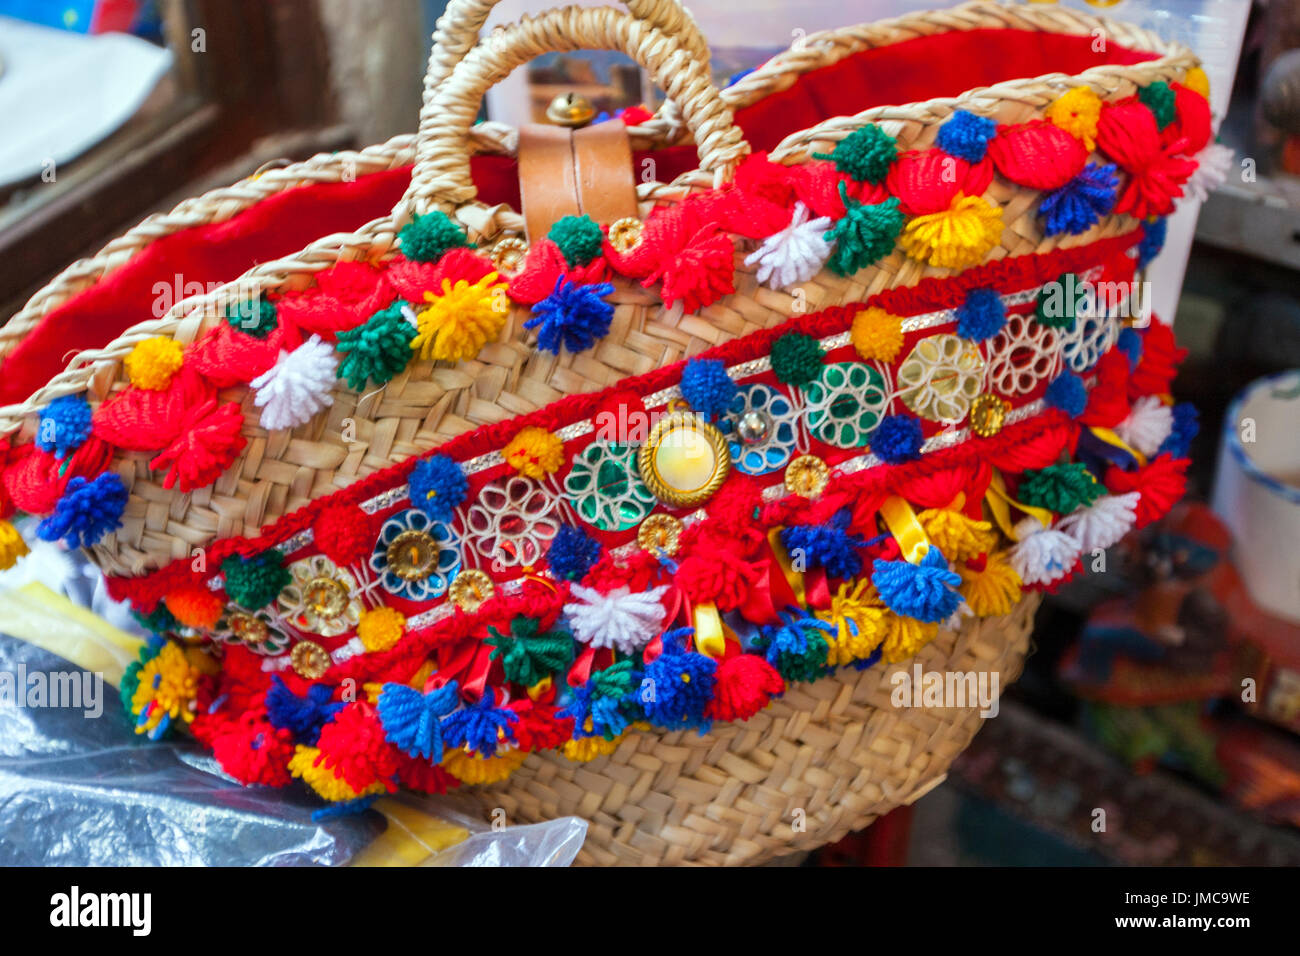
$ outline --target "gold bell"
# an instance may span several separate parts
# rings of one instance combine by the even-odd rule
[[[589,124],[595,117],[596,111],[590,100],[586,97],[574,92],[568,92],[555,97],[546,110],[546,118],[555,124],[576,129]]]

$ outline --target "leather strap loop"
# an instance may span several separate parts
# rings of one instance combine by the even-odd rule
[[[556,126],[528,125],[520,129],[518,160],[523,214],[529,241],[545,236],[554,222],[565,215],[588,215],[598,223],[607,224],[622,218],[637,215],[637,203],[631,146],[626,126],[615,119],[576,131]]]

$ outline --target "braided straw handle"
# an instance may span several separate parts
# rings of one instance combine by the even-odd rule
[[[724,181],[749,149],[702,63],[679,40],[652,25],[609,8],[568,8],[549,11],[498,30],[490,39],[470,51],[422,107],[411,186],[395,211],[396,226],[435,208],[450,211],[475,199],[476,191],[471,180],[466,140],[486,91],[520,65],[544,53],[589,49],[621,49],[649,71],[679,108],[695,139],[702,168],[718,182]]]

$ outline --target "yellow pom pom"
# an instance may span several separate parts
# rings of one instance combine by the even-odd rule
[[[325,766],[318,748],[298,744],[288,766],[293,777],[303,779],[314,792],[324,799],[331,802],[341,802],[353,800],[361,797],[387,792],[382,781],[376,781],[361,792],[354,790],[341,776],[337,776],[333,770]]]
[[[1072,89],[1057,99],[1046,108],[1045,115],[1052,123],[1081,141],[1088,151],[1094,150],[1102,104],[1101,98],[1088,87],[1080,86]]]
[[[566,758],[574,762],[587,762],[601,756],[613,753],[621,743],[626,735],[626,731],[609,741],[602,736],[598,735],[566,741],[562,746],[562,752]]]
[[[181,344],[171,339],[159,336],[147,339],[137,344],[127,356],[124,364],[131,383],[139,388],[151,390],[166,389],[183,364],[183,348]]]
[[[1184,86],[1208,99],[1210,94],[1210,80],[1205,71],[1199,67],[1192,67],[1187,73],[1183,82]]]
[[[911,618],[888,614],[885,623],[886,631],[882,651],[883,659],[888,663],[897,663],[911,658],[938,634],[938,623],[927,623]]]
[[[163,646],[159,653],[141,667],[138,683],[132,697],[132,713],[138,716],[152,703],[148,717],[136,726],[136,733],[143,734],[152,733],[167,715],[172,723],[179,719],[189,724],[195,716],[191,706],[196,696],[199,671],[192,666],[186,654],[178,645],[169,642]]]
[[[958,195],[946,211],[913,217],[903,230],[899,243],[911,257],[937,267],[959,269],[978,264],[999,241],[1003,228],[1001,208],[978,196]]]
[[[458,361],[474,358],[485,344],[499,334],[505,322],[509,305],[504,293],[507,285],[497,282],[498,274],[494,271],[473,284],[460,280],[453,285],[450,280],[443,280],[441,295],[425,292],[428,305],[417,314],[418,333],[410,343],[423,359]]]
[[[868,579],[862,579],[855,586],[848,583],[841,584],[828,610],[818,612],[817,616],[835,625],[837,629],[835,636],[827,642],[830,644],[827,665],[840,666],[870,657],[885,638],[886,632],[885,618],[887,611],[876,597]]]
[[[466,784],[488,784],[505,780],[514,773],[527,757],[527,753],[517,749],[501,751],[494,757],[485,757],[459,748],[448,754],[442,764],[444,770]]]
[[[950,562],[958,562],[985,553],[995,546],[998,538],[990,522],[973,520],[958,511],[943,509],[928,509],[918,514],[918,519],[930,539]]]
[[[564,463],[563,441],[542,427],[529,426],[522,429],[506,446],[503,453],[506,462],[523,476],[539,479],[558,470]]]
[[[861,310],[855,315],[851,329],[851,340],[858,353],[863,359],[891,362],[896,358],[902,347],[904,339],[901,317],[895,316],[878,307]]]
[[[1004,553],[998,552],[988,555],[984,571],[975,571],[964,566],[958,566],[957,570],[963,582],[959,589],[973,613],[980,617],[997,616],[1008,613],[1022,596],[1022,582],[1014,568],[1009,564]]]
[[[368,651],[374,652],[387,650],[396,645],[405,633],[406,618],[401,612],[389,607],[379,607],[362,612],[357,628],[357,634]]]
[[[6,570],[14,566],[18,559],[28,553],[28,547],[21,535],[13,525],[7,520],[0,520],[0,570]]]

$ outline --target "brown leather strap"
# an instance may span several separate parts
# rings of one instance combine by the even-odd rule
[[[523,213],[529,239],[545,236],[554,222],[565,215],[588,215],[597,222],[606,224],[637,213],[635,181],[630,142],[625,125],[617,120],[575,131],[556,126],[528,125],[520,129],[518,160]]]

